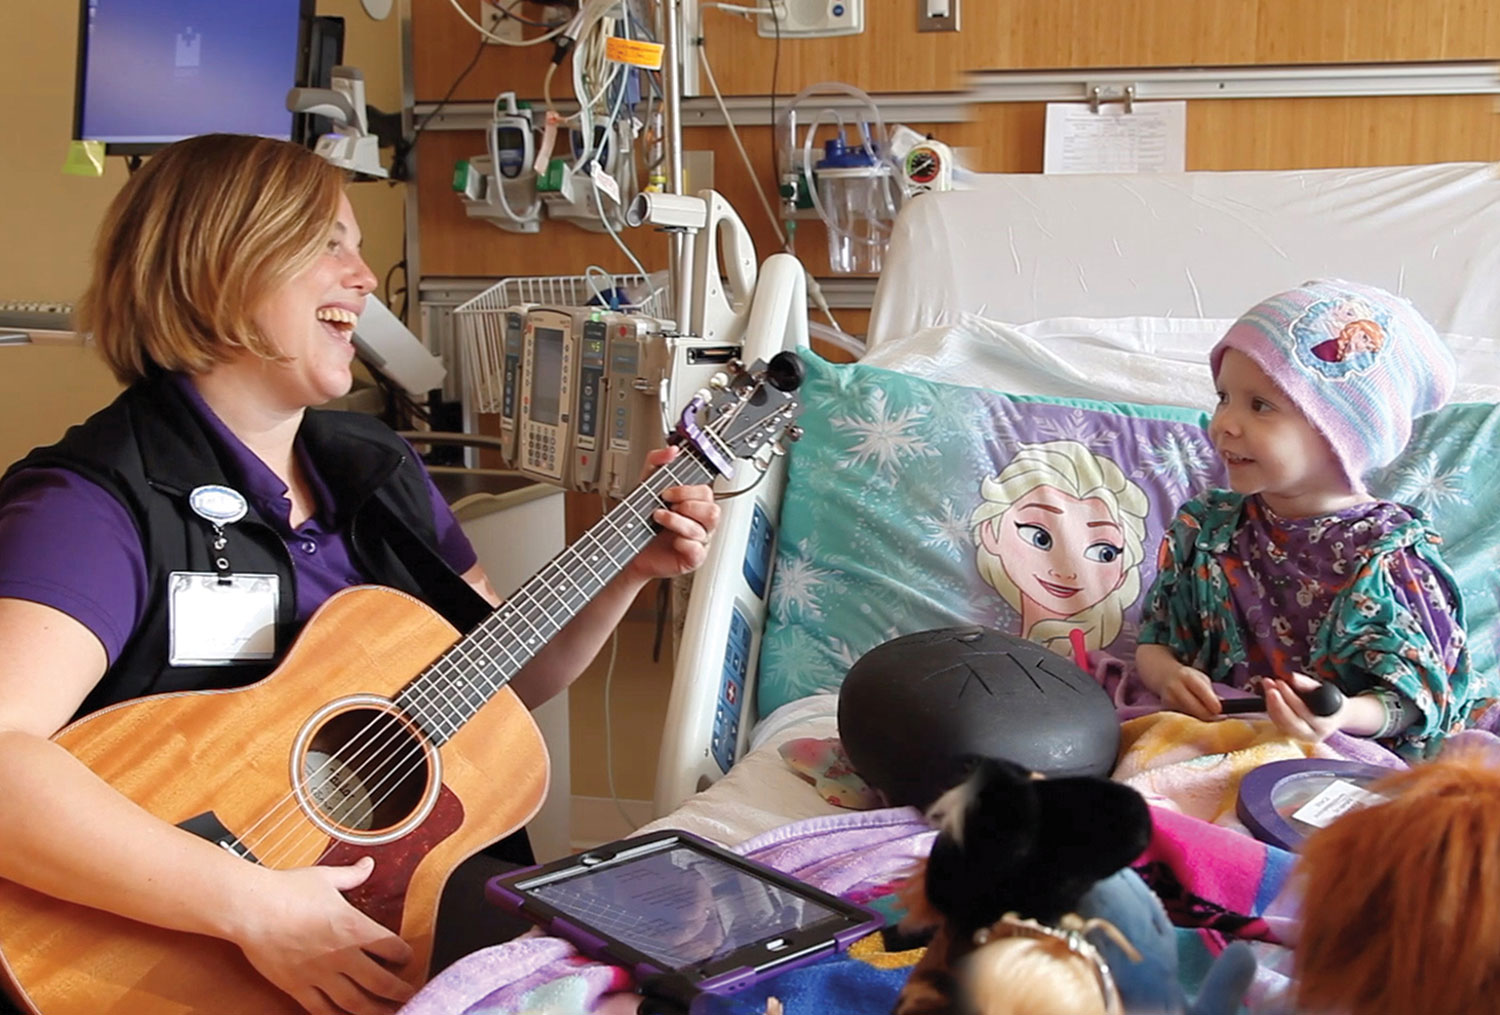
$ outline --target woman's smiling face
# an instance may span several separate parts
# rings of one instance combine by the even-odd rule
[[[351,364],[354,354],[352,335],[367,296],[375,287],[377,280],[359,252],[361,235],[347,197],[341,197],[338,215],[321,252],[309,266],[277,287],[262,301],[253,317],[254,324],[289,361],[270,365],[279,399],[289,408],[315,406],[348,393],[352,383]]]

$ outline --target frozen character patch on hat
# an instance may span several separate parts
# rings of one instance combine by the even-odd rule
[[[1313,302],[1291,325],[1290,330],[1295,339],[1298,357],[1303,363],[1329,379],[1340,379],[1351,373],[1360,373],[1372,367],[1386,344],[1391,322],[1389,315],[1373,307],[1368,301],[1349,295]]]

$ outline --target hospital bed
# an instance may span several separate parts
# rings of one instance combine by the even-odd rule
[[[1474,664],[1494,669],[1500,643],[1500,520],[1492,507],[1500,493],[1499,301],[1494,283],[1500,256],[1500,182],[1486,165],[1183,175],[1170,177],[980,176],[970,191],[922,196],[897,219],[872,312],[868,353],[859,364],[831,364],[809,356],[798,442],[763,474],[744,469],[689,596],[655,787],[657,818],[642,829],[678,828],[708,836],[861,902],[860,892],[886,892],[932,835],[916,812],[851,798],[816,761],[793,768],[781,750],[837,741],[837,685],[856,658],[904,633],[958,624],[1016,629],[1020,614],[977,573],[971,520],[980,485],[1019,443],[1066,441],[1109,451],[1151,502],[1141,541],[1136,610],[1167,518],[1196,487],[1223,481],[1202,429],[1214,397],[1205,354],[1235,316],[1266,296],[1318,276],[1357,279],[1405,294],[1447,335],[1461,366],[1457,403],[1419,422],[1405,457],[1373,479],[1376,493],[1425,507],[1447,540],[1444,552],[1464,588]],[[411,1015],[454,1015],[533,1010],[539,998],[569,998],[567,1010],[586,1010],[623,983],[555,939],[533,937],[474,954],[439,976],[407,1007]],[[746,359],[806,345],[801,266],[778,254],[762,266],[747,320]],[[1254,844],[1212,815],[1187,811],[1179,828],[1161,808],[1174,855],[1202,854],[1231,865],[1244,853],[1213,836]],[[1259,943],[1255,1002],[1285,988],[1291,953],[1273,938]],[[1129,603],[1113,625],[1099,623],[1089,648],[1128,659],[1134,632]],[[1279,897],[1271,882],[1246,879],[1230,888],[1261,904]],[[1127,750],[1113,775],[1141,788]],[[1266,928],[1288,918],[1271,904],[1254,915]]]
[[[660,755],[653,827],[683,827],[732,843],[788,821],[839,811],[790,768],[777,750],[793,738],[834,738],[837,684],[848,664],[882,641],[914,630],[975,622],[1010,630],[1016,619],[992,589],[973,578],[973,544],[964,522],[979,480],[934,498],[915,495],[938,477],[891,428],[914,423],[924,398],[943,404],[975,388],[1046,398],[1138,403],[1207,412],[1214,400],[1205,354],[1234,317],[1265,296],[1320,276],[1377,284],[1410,298],[1448,339],[1461,365],[1455,402],[1500,403],[1500,180],[1486,163],[1410,167],[1134,176],[979,175],[968,191],[928,195],[909,203],[896,223],[870,318],[867,354],[859,365],[818,367],[803,402],[804,439],[791,450],[789,473],[771,472],[750,496],[729,500],[707,564],[695,575]],[[1472,414],[1419,429],[1407,457],[1381,477],[1383,494],[1419,502],[1439,523],[1458,526],[1445,551],[1464,581],[1476,664],[1494,666],[1499,629],[1493,561],[1500,550],[1500,528],[1474,521],[1473,505],[1492,503],[1500,488],[1483,454],[1490,418]],[[858,490],[859,485],[912,486],[908,533],[899,526],[902,499]],[[883,455],[898,467],[881,472],[851,468],[842,481],[818,476]],[[840,536],[838,529],[892,534],[892,545]],[[1208,471],[1206,446],[1182,446],[1189,464]],[[947,542],[938,553],[914,534],[923,525]],[[1443,432],[1458,428],[1471,438],[1463,447],[1443,444]],[[1111,652],[1129,656],[1129,617]],[[908,391],[904,409],[893,400],[915,377],[930,387]],[[1152,493],[1165,502],[1189,489],[1168,486]],[[783,507],[799,514],[790,533],[782,524]],[[1148,558],[1161,532],[1147,525]]]

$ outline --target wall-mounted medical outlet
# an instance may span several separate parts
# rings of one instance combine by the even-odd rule
[[[918,0],[918,31],[923,32],[957,32],[960,28],[959,8],[961,0]]]
[[[516,42],[522,41],[522,22],[514,17],[507,16],[501,4],[490,0],[480,0],[480,23],[488,34],[484,41],[498,45],[490,35]]]
[[[757,32],[761,37],[804,38],[858,34],[864,32],[864,0],[769,0],[770,10],[757,14]]]

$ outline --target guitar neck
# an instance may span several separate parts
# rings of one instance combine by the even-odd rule
[[[438,745],[445,742],[547,644],[568,623],[637,555],[656,533],[650,515],[665,503],[660,494],[670,486],[706,483],[716,474],[705,455],[692,445],[683,445],[679,457],[657,470],[573,544],[555,557],[503,604],[408,685],[395,700]]]

